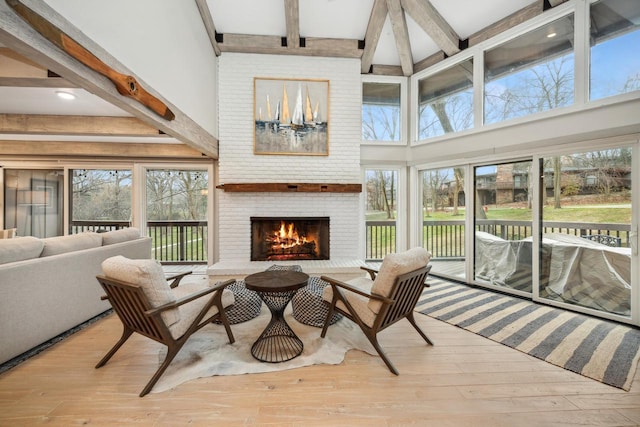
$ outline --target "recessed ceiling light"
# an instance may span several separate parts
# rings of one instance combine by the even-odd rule
[[[61,91],[56,91],[57,96],[63,99],[68,100],[72,100],[76,98],[77,97],[73,94],[69,92]]]
[[[556,36],[557,34],[554,32],[550,32],[552,33],[547,34],[547,38],[552,38]]]

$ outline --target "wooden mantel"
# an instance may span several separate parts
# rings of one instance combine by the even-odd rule
[[[341,184],[319,183],[225,183],[216,186],[216,188],[224,190],[226,192],[305,192],[318,193],[322,192],[335,193],[358,193],[362,192],[362,184]]]

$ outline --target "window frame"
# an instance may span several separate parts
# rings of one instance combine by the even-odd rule
[[[408,123],[409,110],[408,107],[409,103],[408,99],[409,77],[397,76],[369,75],[362,75],[360,87],[361,91],[360,102],[360,137],[362,145],[379,146],[385,145],[402,146],[408,145],[409,138]],[[362,93],[363,87],[365,83],[369,83],[400,84],[400,137],[398,141],[372,140],[364,140],[362,137],[362,108],[363,110]]]

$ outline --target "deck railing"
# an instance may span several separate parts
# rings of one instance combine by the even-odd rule
[[[423,221],[422,238],[423,246],[432,252],[433,258],[440,259],[465,259],[464,240],[465,224],[464,220],[434,221]],[[600,234],[612,236],[619,238],[622,247],[629,247],[630,224],[560,222],[552,221],[543,221],[542,228],[542,233],[560,233],[580,236]],[[387,253],[395,252],[395,221],[366,221],[366,255],[368,260],[382,260]],[[478,230],[492,234],[507,240],[518,240],[532,236],[532,227],[530,221],[497,220],[477,220],[476,225]]]
[[[207,262],[206,242],[207,234],[207,223],[199,221],[147,221],[147,235],[152,238],[152,254],[153,258],[165,264],[198,264]],[[101,232],[125,228],[129,226],[129,221],[72,221],[70,233],[74,234],[84,231],[96,231]]]

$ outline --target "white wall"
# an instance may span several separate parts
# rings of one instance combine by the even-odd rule
[[[264,183],[268,182],[295,183],[311,182],[320,183],[360,183],[361,86],[360,81],[360,61],[351,59],[224,53],[219,59],[220,148],[219,183]],[[362,244],[361,227],[362,212],[359,194],[317,193],[227,193],[217,189],[220,261],[248,262],[250,258],[250,216],[330,216],[331,259],[356,259],[360,257]],[[329,156],[271,155],[254,155],[253,150],[253,99],[254,77],[313,79],[329,80],[330,91],[329,98]]]
[[[217,121],[216,59],[194,0],[111,0],[107,1],[91,0],[43,0],[129,69],[144,82],[158,91],[166,99],[214,136],[218,136]]]

